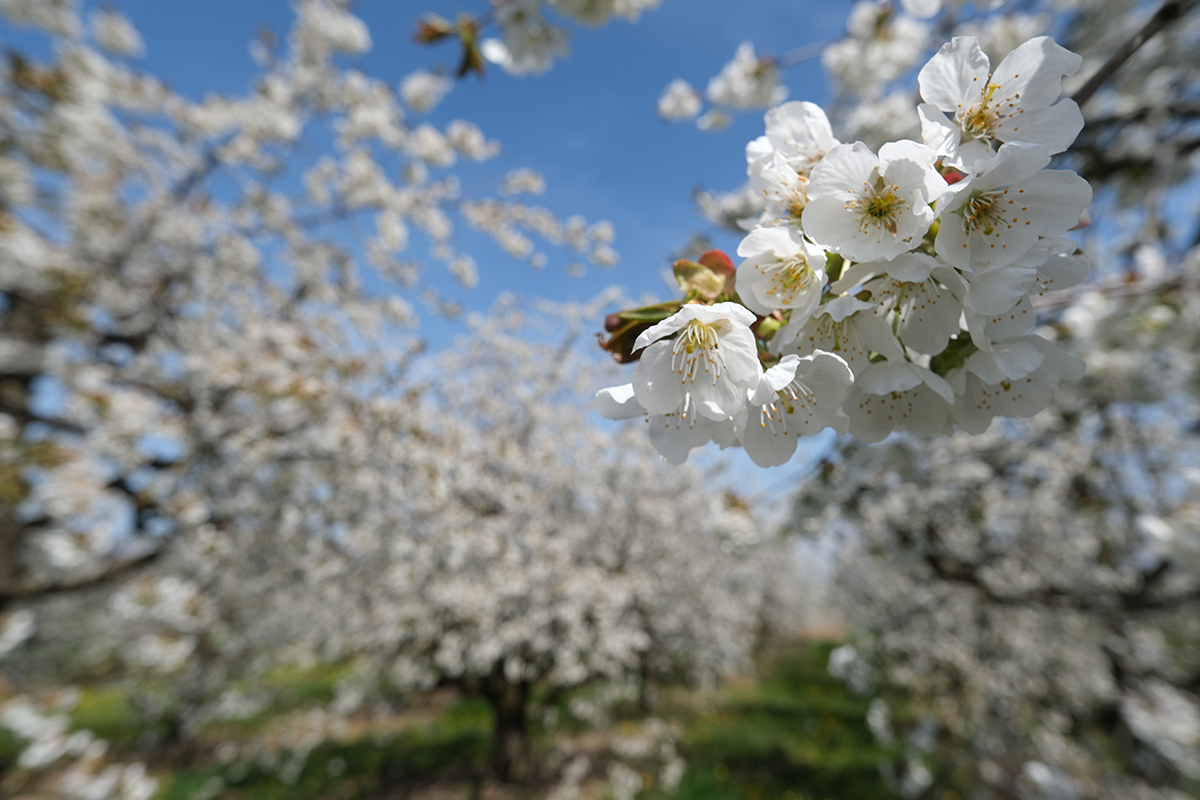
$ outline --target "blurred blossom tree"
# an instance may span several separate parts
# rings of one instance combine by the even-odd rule
[[[1049,308],[1061,341],[1089,363],[1089,374],[1045,412],[1026,422],[998,425],[982,436],[957,435],[933,444],[906,438],[875,447],[847,444],[830,457],[796,502],[796,524],[804,533],[837,535],[844,544],[833,576],[838,604],[859,629],[858,648],[885,698],[912,696],[942,728],[939,748],[930,736],[914,764],[943,791],[975,786],[978,797],[1065,798],[1176,798],[1193,795],[1200,785],[1200,697],[1200,441],[1197,437],[1200,335],[1200,268],[1195,251],[1167,275],[1104,283],[1072,297],[1069,305]],[[914,733],[880,728],[888,738]]]
[[[544,187],[539,174],[515,169],[491,197],[465,197],[452,167],[499,151],[473,122],[409,123],[446,95],[449,78],[421,71],[392,87],[341,62],[371,47],[370,33],[344,0],[296,0],[296,23],[281,44],[265,36],[254,48],[262,72],[246,96],[188,100],[126,62],[143,48],[139,33],[112,8],[82,16],[75,0],[0,0],[9,22],[41,29],[54,45],[46,61],[11,52],[0,76],[0,618],[0,657],[34,656],[55,639],[36,619],[91,585],[116,591],[84,617],[121,636],[124,663],[170,677],[157,709],[184,736],[210,718],[243,714],[265,702],[238,683],[281,661],[354,661],[360,687],[459,684],[496,708],[496,769],[514,778],[528,769],[524,732],[532,685],[567,688],[603,677],[710,679],[743,666],[771,607],[773,556],[749,514],[710,495],[697,474],[645,461],[646,447],[585,418],[579,391],[604,370],[569,347],[538,345],[506,302],[429,368],[414,369],[413,298],[453,315],[403,253],[417,235],[465,286],[477,282],[477,262],[449,244],[458,218],[531,264],[545,261],[533,237],[611,266],[613,230],[514,200]],[[719,251],[675,264],[683,300],[609,315],[607,350],[636,365],[630,383],[600,393],[606,415],[649,418],[650,445],[677,464],[696,446],[741,444],[760,466],[789,461],[800,437],[828,428],[873,442],[900,428],[926,437],[960,429],[980,437],[888,445],[911,466],[890,472],[879,452],[849,445],[801,503],[806,522],[848,528],[866,555],[847,556],[846,591],[889,681],[930,700],[995,796],[1161,796],[1196,779],[1196,599],[1194,441],[1195,242],[1173,200],[1192,197],[1199,30],[1190,0],[1033,3],[978,9],[954,1],[865,2],[853,7],[845,38],[822,48],[837,97],[830,111],[787,99],[783,70],[820,49],[763,58],[746,42],[701,93],[675,80],[658,103],[661,115],[715,131],[746,109],[767,109],[764,135],[747,145],[748,187],[699,199],[703,213],[745,235],[736,265]],[[558,15],[592,26],[653,10],[658,0],[496,0],[481,14],[422,18],[418,42],[457,41],[461,77],[494,64],[514,74],[542,73],[568,50]],[[1065,734],[1094,724],[1128,733],[1129,778]],[[1109,282],[1064,295],[1089,269],[1068,229],[1083,224],[1095,197],[1087,248]],[[62,728],[20,708],[3,723],[32,741],[61,739]],[[1082,374],[1081,356],[1096,373],[1043,415],[1056,383]],[[900,789],[918,795],[935,779],[916,757]],[[143,775],[113,778],[110,794],[144,797]],[[319,125],[334,141],[315,158],[302,145]],[[600,304],[565,310],[571,324],[602,315]],[[87,742],[41,748],[87,760]],[[1016,511],[988,497],[1007,489],[1026,498]],[[991,425],[994,416],[1035,417],[1027,426]],[[363,700],[348,681],[341,708]]]
[[[308,0],[296,4],[296,22],[282,46],[257,42],[261,74],[245,97],[210,96],[194,103],[124,62],[142,49],[139,35],[115,10],[99,10],[84,23],[76,3],[11,0],[0,7],[11,22],[43,29],[55,47],[45,64],[12,51],[4,65],[0,113],[0,426],[6,477],[0,501],[0,602],[98,580],[152,555],[167,534],[204,525],[230,531],[257,501],[255,485],[233,482],[233,474],[264,475],[284,463],[337,454],[341,427],[363,404],[396,402],[394,389],[415,351],[413,296],[450,315],[459,310],[420,286],[419,266],[404,257],[411,230],[419,231],[462,284],[475,284],[476,261],[449,245],[456,214],[520,258],[541,258],[529,236],[571,247],[602,263],[614,262],[611,225],[558,220],[548,210],[522,205],[513,196],[542,188],[539,175],[517,169],[492,197],[463,197],[451,168],[458,160],[490,160],[499,150],[474,124],[459,120],[442,129],[407,122],[404,109],[426,111],[446,92],[445,80],[423,72],[409,76],[397,90],[338,61],[371,47],[370,34],[344,3]],[[305,146],[333,131],[325,152]]]
[[[472,320],[470,338],[438,359],[437,384],[397,408],[376,404],[343,421],[337,457],[287,461],[257,484],[258,503],[246,507],[237,528],[221,535],[211,525],[177,539],[162,562],[120,588],[97,618],[72,603],[48,610],[37,663],[53,662],[73,645],[77,615],[107,632],[84,658],[98,663],[116,658],[170,687],[147,711],[187,737],[207,721],[256,713],[273,700],[266,690],[246,692],[267,671],[281,664],[353,663],[336,705],[343,714],[374,701],[382,687],[407,692],[451,684],[487,700],[495,710],[494,768],[503,779],[529,777],[528,732],[535,691],[549,704],[563,691],[603,679],[630,682],[649,693],[661,679],[704,684],[750,666],[751,653],[778,619],[775,593],[787,559],[762,539],[756,521],[739,501],[711,492],[697,472],[662,465],[638,431],[604,431],[588,424],[584,400],[595,360],[579,358],[569,339],[558,345],[530,343],[521,309],[502,305],[492,316]],[[601,305],[573,311],[586,318]]]

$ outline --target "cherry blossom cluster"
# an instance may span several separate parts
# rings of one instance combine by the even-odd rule
[[[994,66],[973,37],[954,37],[919,71],[921,140],[889,141],[874,152],[864,144],[838,142],[822,109],[808,102],[787,102],[766,113],[766,133],[746,146],[750,186],[766,207],[738,248],[739,266],[718,252],[674,266],[685,301],[619,313],[609,319],[607,348],[622,360],[637,360],[631,383],[599,392],[600,411],[611,418],[648,417],[652,443],[673,464],[685,460],[690,449],[712,441],[724,448],[739,442],[761,467],[783,464],[794,454],[798,438],[829,428],[872,443],[899,429],[929,437],[956,428],[980,434],[996,416],[1029,417],[1045,407],[1057,382],[1080,377],[1084,364],[1036,332],[1032,297],[1081,282],[1089,265],[1064,233],[1080,225],[1093,196],[1088,182],[1072,171],[1046,169],[1053,155],[1065,151],[1084,125],[1078,106],[1062,94],[1062,79],[1078,70],[1082,59],[1043,36],[1026,41]]]

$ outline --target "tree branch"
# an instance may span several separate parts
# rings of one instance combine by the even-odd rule
[[[1141,30],[1121,44],[1105,63],[1096,72],[1071,98],[1082,107],[1147,41],[1172,22],[1180,18],[1192,8],[1198,0],[1167,0]]]
[[[11,587],[0,587],[0,609],[14,601],[81,590],[104,584],[136,570],[158,559],[163,552],[163,548],[160,547],[114,563],[102,570],[65,581],[46,585],[19,584]]]

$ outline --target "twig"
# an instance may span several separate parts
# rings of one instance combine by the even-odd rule
[[[831,44],[831,39],[808,44],[793,49],[779,56],[774,59],[776,66],[781,69],[791,67],[820,56],[827,46]]]
[[[1097,71],[1071,98],[1081,106],[1123,66],[1146,42],[1170,23],[1180,18],[1195,5],[1198,0],[1167,0],[1142,28],[1118,47],[1106,62]]]

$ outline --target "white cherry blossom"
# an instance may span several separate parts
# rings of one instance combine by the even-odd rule
[[[596,26],[603,25],[615,16],[636,22],[643,11],[653,10],[660,5],[661,0],[548,0],[549,4],[558,11],[589,25]]]
[[[732,418],[745,404],[747,390],[755,387],[762,373],[754,337],[749,328],[756,317],[743,306],[729,301],[709,306],[688,303],[678,313],[640,333],[633,350],[644,350],[634,370],[632,384],[638,403],[651,415],[696,413],[715,421]]]
[[[989,385],[973,368],[965,367],[950,371],[947,376],[957,395],[953,413],[954,420],[968,433],[982,434],[995,416],[1018,417],[1030,417],[1045,409],[1055,388],[1061,380],[1077,380],[1084,375],[1084,362],[1042,337],[1029,337],[1028,343],[1042,357],[1038,366],[1021,377],[1013,379],[1004,378]]]
[[[812,169],[828,151],[840,143],[833,135],[828,118],[820,107],[808,102],[792,101],[769,110],[765,116],[766,133],[752,141],[746,146],[747,168],[750,188],[763,196],[766,206],[763,220],[785,219],[797,225],[807,200],[807,185]]]
[[[937,253],[949,264],[965,271],[979,272],[1012,263],[1022,256],[1043,236],[1059,236],[1075,225],[1084,209],[1091,203],[1092,193],[1088,182],[1072,171],[1042,169],[1049,163],[1050,153],[1044,146],[1013,142],[1003,145],[992,159],[979,165],[979,173],[955,184],[941,211],[941,223],[936,242]]]
[[[918,79],[924,103],[920,107],[923,140],[951,165],[971,168],[975,161],[990,156],[992,142],[1024,142],[1046,146],[1052,154],[1064,151],[1076,138],[1083,126],[1083,117],[1075,101],[1060,98],[1062,78],[1074,74],[1082,62],[1081,57],[1056,44],[1050,37],[1042,36],[1025,42],[1006,56],[992,74],[989,61],[974,37],[954,37],[920,71]]]
[[[687,81],[680,79],[675,79],[667,87],[657,103],[657,112],[660,117],[669,121],[691,120],[699,115],[702,104],[700,95]]]
[[[769,315],[774,309],[792,309],[792,320],[808,319],[819,304],[825,284],[825,252],[789,227],[758,227],[739,244],[737,254],[745,259],[737,269],[737,285],[739,297],[748,308],[760,315]]]
[[[491,38],[483,40],[480,44],[480,49],[484,57],[513,75],[541,74],[550,69],[556,58],[565,57],[569,52],[569,32],[562,28],[550,24],[541,13],[541,0],[511,0],[495,7],[495,18],[503,33],[503,39]]]
[[[830,426],[840,436],[846,433],[849,420],[841,409],[841,403],[853,379],[853,374],[844,360],[835,354],[817,351],[807,356],[786,355],[779,363],[767,370],[753,393],[740,426],[740,439],[747,454],[760,467],[778,466],[787,462],[795,452],[799,437],[813,435]]]
[[[900,346],[887,323],[873,313],[874,307],[872,303],[848,295],[836,298],[821,306],[816,314],[803,320],[793,320],[778,332],[772,342],[782,352],[794,352],[800,355],[809,355],[819,350],[834,353],[843,359],[857,376],[868,365],[871,353],[899,351]]]
[[[144,54],[144,42],[135,27],[123,16],[113,9],[101,9],[94,13],[91,20],[93,31],[97,41],[104,49],[117,56],[139,57]]]
[[[905,14],[896,13],[894,4],[880,0],[863,0],[853,5],[847,24],[848,37],[826,47],[822,54],[822,62],[839,92],[845,94],[877,94],[880,87],[894,81],[916,64],[922,54],[929,36],[929,26]]]
[[[962,286],[963,282],[956,273],[932,257],[921,253],[905,253],[889,262],[863,262],[848,268],[834,287],[834,291],[847,291],[857,286],[868,292],[876,314],[886,319],[894,319],[897,335],[906,347],[927,354],[938,354],[944,349],[950,337],[959,332],[962,304],[954,290]],[[947,284],[950,288],[940,285],[939,280]]]
[[[963,298],[963,305],[971,311],[980,314],[998,314],[1012,308],[1026,296],[1037,282],[1039,267],[1049,258],[1050,244],[1048,239],[1040,239],[1013,263],[985,266],[963,271],[963,283],[966,288]]]
[[[750,166],[748,172],[749,178],[748,187],[755,199],[761,198],[764,207],[759,224],[768,224],[774,221],[780,221],[799,228],[802,214],[807,202],[808,179],[793,168],[784,155],[773,150],[768,156]]]
[[[1088,259],[1079,249],[1077,243],[1068,239],[1059,238],[1047,240],[1049,254],[1046,260],[1038,269],[1037,281],[1031,291],[1036,291],[1040,297],[1048,292],[1064,290],[1082,283],[1089,275],[1090,267]]]
[[[679,409],[670,413],[650,415],[638,402],[631,383],[598,390],[595,401],[596,409],[608,419],[621,420],[644,417],[648,425],[649,441],[658,453],[671,464],[680,465],[686,461],[691,450],[715,442],[723,449],[735,443],[737,436],[736,422],[733,418],[714,420],[696,413],[690,394],[685,397]]]
[[[755,142],[765,139],[765,144],[772,151],[781,154],[798,174],[805,177],[811,174],[812,168],[832,149],[841,143],[833,134],[829,120],[824,111],[814,103],[803,101],[791,101],[770,109],[765,115],[766,134]],[[765,149],[761,144],[757,146],[760,151]],[[746,154],[750,157],[749,146]]]
[[[451,78],[444,75],[436,75],[426,70],[419,70],[410,74],[401,82],[400,91],[401,98],[410,109],[419,113],[428,112],[438,105],[445,96],[453,87],[454,82]]]
[[[857,439],[869,443],[881,441],[896,430],[905,430],[923,437],[931,437],[943,432],[953,407],[946,395],[953,397],[953,391],[947,391],[944,380],[932,372],[914,366],[902,375],[912,387],[904,390],[893,390],[880,394],[868,392],[856,382],[849,391],[843,405],[850,420],[849,433]],[[886,385],[882,380],[876,385]],[[897,377],[892,375],[878,377]]]
[[[723,67],[719,74],[711,79],[706,90],[706,95],[710,102],[741,110],[753,108],[763,108],[779,104],[787,97],[788,88],[779,84],[779,70],[771,59],[758,57],[751,42],[743,42],[738,48],[733,59]]]
[[[930,206],[944,195],[948,186],[934,168],[936,156],[930,147],[911,141],[885,143],[877,157],[862,143],[837,145],[813,170],[808,189],[808,200],[802,218],[805,233],[821,246],[857,261],[888,260],[917,247],[936,215]]]

